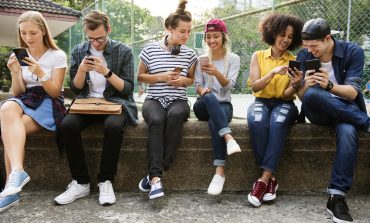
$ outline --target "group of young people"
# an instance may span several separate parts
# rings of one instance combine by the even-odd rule
[[[65,53],[55,45],[44,19],[39,12],[30,11],[19,16],[18,25],[20,46],[26,48],[29,56],[21,60],[28,66],[21,66],[14,54],[10,56],[8,64],[11,74],[14,97],[3,102],[0,109],[1,135],[4,147],[4,158],[7,178],[5,188],[0,194],[0,213],[18,202],[22,188],[30,179],[24,169],[25,147],[26,136],[43,128],[56,132],[59,146],[65,150],[68,158],[72,179],[65,192],[55,198],[55,203],[61,205],[67,204],[90,194],[90,179],[85,159],[81,133],[88,126],[97,122],[103,123],[104,138],[98,180],[100,205],[110,205],[116,202],[113,186],[125,126],[136,125],[138,121],[137,110],[133,97],[134,83],[133,58],[131,50],[127,45],[109,38],[110,28],[108,16],[96,11],[89,12],[83,19],[83,27],[88,41],[75,46],[71,53],[70,86],[78,98],[103,98],[121,105],[123,109],[121,114],[97,115],[67,113],[63,103],[63,82],[67,66]],[[259,25],[262,40],[271,47],[254,53],[251,60],[249,83],[255,97],[254,103],[248,108],[247,119],[253,151],[261,174],[252,186],[247,200],[254,206],[258,207],[265,201],[274,201],[279,184],[275,176],[283,150],[288,129],[298,118],[298,109],[293,101],[296,95],[302,100],[302,113],[311,123],[335,126],[337,148],[331,180],[328,189],[329,196],[327,207],[335,222],[353,222],[344,197],[351,188],[358,145],[358,131],[370,132],[370,119],[367,114],[361,90],[362,72],[364,64],[364,52],[360,47],[352,43],[337,40],[331,36],[330,27],[324,19],[318,18],[304,22],[296,16],[274,13],[264,18]],[[139,183],[139,190],[149,193],[150,200],[164,196],[162,183],[163,173],[169,169],[182,137],[183,124],[189,118],[190,110],[185,88],[194,84],[199,97],[193,107],[194,113],[199,120],[208,122],[212,142],[215,171],[207,192],[213,196],[222,193],[225,177],[226,156],[241,151],[228,124],[233,116],[233,107],[231,103],[231,90],[235,84],[240,68],[240,57],[230,51],[230,37],[226,24],[221,19],[211,19],[205,26],[203,37],[209,51],[198,58],[195,51],[185,45],[190,35],[192,24],[191,13],[186,10],[187,0],[180,0],[177,10],[169,15],[165,21],[166,35],[163,40],[149,44],[140,52],[137,78],[139,82],[148,84],[147,95],[142,108],[142,115],[148,126],[148,173]],[[322,67],[318,70],[307,70],[304,62],[314,58],[319,59]],[[302,65],[298,68],[288,68],[288,62],[297,59]],[[296,57],[290,52],[303,44],[303,48]]]

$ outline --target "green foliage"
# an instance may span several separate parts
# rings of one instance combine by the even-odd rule
[[[10,47],[0,47],[0,80],[2,79],[6,79],[10,80],[11,78],[10,70],[9,70],[7,66],[7,62],[9,58],[11,51],[12,51]]]
[[[66,7],[69,7],[74,9],[80,11],[87,7],[95,2],[94,0],[52,0],[56,3],[62,5]]]
[[[109,2],[106,7],[106,10],[109,17],[112,29],[112,33],[110,35],[111,38],[122,42],[129,43],[131,42],[131,3],[126,1],[118,0],[114,0]],[[134,41],[138,41],[155,36],[164,29],[163,21],[161,17],[156,17],[152,16],[148,10],[139,7],[135,5],[133,6],[134,12]]]

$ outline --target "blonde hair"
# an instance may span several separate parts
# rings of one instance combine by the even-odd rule
[[[43,33],[45,33],[43,36],[43,42],[48,48],[55,49],[55,50],[59,49],[57,45],[55,43],[49,31],[49,29],[42,14],[36,11],[28,11],[26,12],[25,12],[19,17],[18,22],[18,39],[20,47],[28,48],[26,47],[28,47],[26,43],[23,40],[21,36],[20,29],[20,24],[23,22],[31,21],[32,22],[39,26],[39,27]]]

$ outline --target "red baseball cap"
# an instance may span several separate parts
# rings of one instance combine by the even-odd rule
[[[225,33],[227,33],[227,28],[225,22],[223,20],[215,18],[216,19],[212,19],[206,24],[205,29],[205,33],[213,31],[217,31]]]

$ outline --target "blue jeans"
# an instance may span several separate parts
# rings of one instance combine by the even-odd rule
[[[226,133],[227,134],[231,133],[231,129],[228,127],[228,123],[231,121],[233,114],[233,108],[231,102],[219,102],[213,93],[209,93],[197,99],[195,103],[193,108],[195,115],[199,120],[204,121],[208,121],[209,128],[211,135],[214,154],[214,166],[225,166],[226,147],[226,143],[223,137]]]
[[[278,99],[268,99],[256,98],[254,103],[248,108],[247,120],[254,153],[258,166],[262,169],[275,173],[283,150],[288,129],[295,121],[298,115],[298,109],[292,101],[286,101]]]
[[[347,100],[333,96],[328,92],[318,87],[309,87],[305,93],[303,98],[302,105],[306,116],[310,121],[312,123],[320,125],[330,125],[335,126],[336,132],[336,144],[337,146],[330,184],[328,190],[329,194],[334,194],[345,195],[351,188],[353,179],[354,171],[358,148],[358,130],[366,128],[370,123],[370,119],[367,114],[361,111],[357,105]]]

